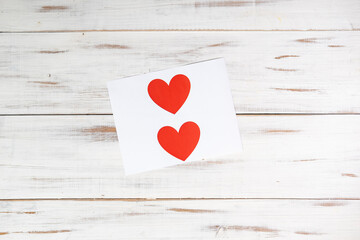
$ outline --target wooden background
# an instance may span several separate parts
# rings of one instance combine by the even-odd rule
[[[259,0],[253,1],[221,0],[148,0],[96,1],[0,0],[0,239],[218,239],[334,239],[351,240],[360,238],[360,0]],[[167,68],[223,56],[227,64],[244,150],[240,158],[216,158],[181,165],[124,178],[119,148],[105,82],[117,78]]]

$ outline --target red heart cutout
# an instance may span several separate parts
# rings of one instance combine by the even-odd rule
[[[165,110],[174,114],[180,109],[185,102],[189,94],[190,90],[190,82],[188,78],[184,75],[178,74],[171,79],[169,85],[164,81],[160,79],[155,79],[150,82],[148,86],[148,93],[151,99],[159,106]]]
[[[183,161],[185,161],[188,157],[194,150],[198,143],[200,136],[200,130],[197,124],[189,121],[183,124],[178,132],[173,128],[169,126],[162,127],[158,132],[157,136],[160,144],[164,150],[173,156]]]

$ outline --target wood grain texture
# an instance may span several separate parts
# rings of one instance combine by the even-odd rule
[[[348,30],[359,29],[360,25],[360,3],[356,0],[334,0],[330,2],[326,0],[291,0],[287,1],[273,0],[194,0],[190,1],[174,0],[161,1],[153,0],[148,1],[134,0],[111,1],[113,0],[94,1],[78,0],[74,1],[22,0],[12,0],[11,2],[3,0],[0,4],[0,31],[14,32],[23,31],[59,31],[94,30],[199,30],[206,29],[229,30]]]
[[[2,34],[0,40],[0,83],[0,114],[73,114],[112,113],[106,87],[106,82],[117,78],[154,71],[218,57],[224,57],[227,64],[236,111],[242,113],[360,113],[360,73],[359,69],[360,63],[360,32],[102,32],[87,33]]]
[[[124,178],[121,161],[121,157],[112,116],[54,116],[0,117],[0,195],[2,199],[26,198],[208,198],[360,198],[360,157],[359,153],[360,131],[360,116],[238,116],[238,122],[242,138],[244,152],[239,156],[208,159],[130,176]]]
[[[190,0],[158,1],[125,0],[119,1],[108,0],[96,1],[0,0],[0,116],[0,138],[0,239],[88,239],[265,239],[354,240],[360,237],[360,114],[360,68],[360,1],[356,0],[259,0],[245,1]],[[223,56],[227,63],[234,101],[237,113],[329,113],[354,115],[281,116],[275,115],[237,116],[245,150],[242,155],[209,159],[127,177],[123,176],[120,151],[112,116],[99,115],[75,116],[71,114],[112,114],[105,83],[117,78],[159,70]],[[48,114],[70,114],[69,116],[45,116]]]
[[[349,240],[359,239],[360,231],[360,201],[348,201],[277,200],[177,200],[169,201],[159,200],[157,201],[0,201],[0,207],[7,213],[0,213],[0,239],[34,239],[38,240],[47,239],[65,239],[69,240],[82,239],[94,240],[107,239],[250,239],[281,239],[336,240],[340,239]],[[24,211],[32,211],[36,214],[20,214]],[[326,206],[336,202],[336,206]]]
[[[21,116],[0,116],[0,239],[88,239],[289,239],[356,240],[360,235],[360,114],[360,58],[360,1],[356,0],[250,0],[221,1],[213,0],[148,0],[96,1],[0,0],[0,115],[25,115]],[[235,106],[237,113],[330,113],[355,115],[281,116],[273,115],[237,116],[245,150],[243,155],[209,159],[127,177],[123,176],[120,152],[112,116],[96,115],[71,116],[71,114],[111,114],[105,82],[118,78],[153,71],[223,56],[227,63]],[[66,116],[31,116],[34,114],[70,114]]]

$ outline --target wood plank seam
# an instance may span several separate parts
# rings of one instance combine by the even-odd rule
[[[40,31],[0,31],[0,34],[9,34],[7,33],[15,34],[32,33],[36,34],[47,33],[65,33],[100,32],[325,32],[355,32],[360,31],[360,29],[355,28],[353,29],[308,29],[304,30],[298,29],[273,29],[269,30],[265,29],[259,30],[255,29],[253,30],[249,29],[245,30],[233,29],[130,29],[118,30],[114,29],[108,30],[56,30],[50,31],[52,30]]]
[[[124,201],[128,202],[137,201],[141,202],[146,201],[188,201],[219,200],[277,200],[283,200],[306,201],[310,200],[315,201],[356,201],[360,200],[360,198],[235,198],[227,197],[225,198],[26,198],[16,199],[18,198],[10,199],[0,199],[0,201]]]

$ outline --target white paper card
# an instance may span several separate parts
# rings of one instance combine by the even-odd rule
[[[142,75],[124,78],[108,82],[108,89],[120,147],[125,174],[132,174],[165,167],[181,163],[239,153],[242,149],[239,131],[227,74],[225,63],[223,59],[215,59]]]

